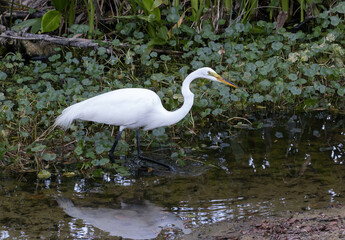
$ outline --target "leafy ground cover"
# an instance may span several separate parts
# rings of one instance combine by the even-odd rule
[[[273,110],[299,110],[328,109],[343,112],[345,108],[344,101],[345,88],[344,83],[345,70],[344,65],[344,23],[345,3],[341,2],[331,10],[320,13],[308,31],[291,31],[284,28],[276,29],[276,23],[261,21],[252,23],[237,22],[216,33],[213,25],[205,20],[200,31],[185,25],[172,28],[173,37],[166,41],[160,52],[152,46],[162,43],[148,41],[148,33],[137,31],[142,28],[141,22],[132,21],[119,21],[116,27],[120,37],[112,42],[116,53],[109,55],[105,46],[88,52],[57,48],[55,53],[45,60],[27,60],[19,52],[9,53],[0,61],[0,138],[0,157],[2,166],[18,170],[30,169],[41,170],[56,164],[65,152],[64,157],[81,161],[77,169],[86,170],[108,166],[107,152],[110,148],[117,129],[83,122],[76,122],[66,134],[61,129],[51,129],[52,123],[64,108],[74,103],[110,90],[127,87],[143,87],[155,90],[162,99],[164,106],[171,111],[180,106],[183,100],[180,90],[181,82],[192,70],[205,66],[209,66],[239,85],[239,89],[231,90],[227,87],[202,80],[194,82],[192,88],[196,96],[195,105],[189,115],[174,127],[157,129],[146,135],[146,144],[167,143],[171,136],[182,134],[188,128],[194,132],[210,123],[228,122],[234,116],[245,116],[244,112],[262,108]],[[120,142],[116,152],[119,156],[128,153],[134,136],[129,131],[125,139]],[[173,141],[168,144],[179,150],[170,157],[178,159],[184,156],[183,148]],[[118,163],[110,166],[123,173],[127,171]],[[120,43],[127,43],[128,48],[121,47]],[[96,169],[94,175],[100,174],[102,170]]]

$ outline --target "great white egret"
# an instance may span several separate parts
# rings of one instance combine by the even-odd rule
[[[141,88],[127,88],[111,91],[85,100],[70,106],[63,110],[62,114],[55,121],[54,126],[60,126],[66,130],[76,118],[77,119],[119,126],[119,132],[112,147],[109,152],[110,161],[114,163],[114,151],[124,129],[135,129],[136,131],[138,156],[140,159],[150,161],[164,166],[173,170],[173,168],[164,164],[143,156],[141,154],[139,138],[139,128],[143,128],[143,130],[151,130],[155,128],[172,125],[183,119],[191,109],[194,99],[194,95],[190,90],[190,85],[192,81],[198,78],[204,78],[209,80],[223,83],[233,87],[238,88],[235,84],[223,78],[212,69],[208,67],[203,67],[189,74],[183,82],[182,87],[182,93],[184,100],[182,107],[174,111],[169,111],[164,108],[158,95],[154,92],[150,90]]]

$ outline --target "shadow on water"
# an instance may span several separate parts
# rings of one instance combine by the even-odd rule
[[[47,180],[40,180],[28,175],[15,178],[2,175],[0,185],[0,239],[33,239],[37,238],[54,239],[79,238],[94,239],[94,238],[109,239],[131,238],[136,239],[174,239],[187,233],[197,226],[228,220],[246,218],[259,215],[268,217],[288,211],[306,211],[344,203],[345,189],[344,145],[345,139],[345,125],[343,116],[322,112],[310,114],[269,116],[254,115],[249,118],[252,122],[258,122],[261,127],[257,129],[239,129],[233,128],[211,129],[199,135],[197,139],[193,139],[193,145],[188,156],[199,161],[186,161],[187,165],[183,170],[183,174],[159,176],[153,174],[137,178],[106,174],[102,180],[78,178],[68,178],[57,175]],[[184,145],[191,146],[190,140]],[[200,162],[208,163],[201,166]]]

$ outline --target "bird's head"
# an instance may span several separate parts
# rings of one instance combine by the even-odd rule
[[[197,70],[199,73],[201,78],[205,78],[210,80],[212,81],[221,82],[232,87],[237,88],[238,88],[238,86],[230,81],[225,79],[214,71],[214,70],[208,67],[204,67]]]

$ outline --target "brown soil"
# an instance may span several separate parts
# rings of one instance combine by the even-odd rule
[[[235,240],[239,239],[243,240],[254,239],[294,240],[304,240],[329,239],[333,240],[340,239],[345,239],[345,207],[339,206],[329,208],[320,210],[315,210],[301,213],[285,214],[285,216],[275,217],[255,217],[247,219],[230,221],[226,221],[211,225],[198,228],[190,234],[183,237],[183,240],[197,239],[218,240]]]

